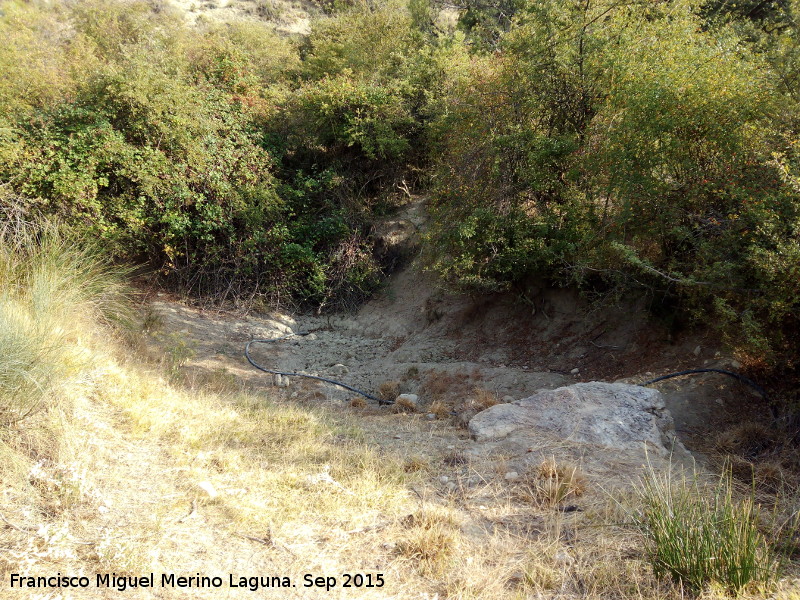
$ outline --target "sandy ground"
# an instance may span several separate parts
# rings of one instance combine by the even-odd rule
[[[274,370],[304,373],[337,380],[376,396],[384,383],[397,382],[399,391],[418,395],[423,418],[435,401],[459,414],[480,389],[501,401],[524,398],[538,391],[589,380],[640,382],[658,375],[688,368],[712,367],[735,369],[736,362],[722,355],[699,334],[668,342],[666,332],[649,322],[641,303],[597,310],[566,289],[541,289],[536,297],[537,311],[514,304],[507,296],[481,298],[451,295],[437,288],[428,276],[412,265],[392,276],[384,290],[355,314],[325,316],[280,314],[246,315],[199,309],[170,301],[166,296],[156,297],[150,306],[164,323],[158,346],[182,344],[193,354],[185,366],[200,373],[227,373],[255,388],[271,387],[287,400],[323,402],[346,409],[355,394],[345,389],[306,379],[269,376],[251,367],[243,355],[245,343],[253,339],[273,339],[303,331],[310,334],[250,347],[252,356],[257,363]],[[714,373],[673,379],[658,385],[675,420],[680,439],[701,458],[709,440],[726,427],[758,417],[763,411],[753,391],[734,380]],[[446,421],[458,434],[464,433],[457,415]]]

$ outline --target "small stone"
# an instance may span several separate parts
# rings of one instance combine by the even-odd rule
[[[506,395],[502,397],[501,402],[504,403],[511,403],[515,401],[515,399],[514,397],[509,395]]]
[[[330,368],[331,372],[335,375],[341,376],[349,374],[349,368],[343,364],[337,363]]]
[[[724,400],[721,398],[717,398],[715,401],[718,405],[723,406],[724,406]]]
[[[479,505],[478,508],[480,510],[487,510],[487,507],[484,505]]]
[[[525,370],[529,369],[529,366],[528,365],[524,365],[522,368]]]
[[[554,561],[557,565],[564,566],[570,566],[576,562],[574,557],[573,557],[563,550],[559,550],[554,557]]]
[[[577,368],[574,368],[569,372],[573,375],[577,375],[580,373],[580,369],[576,367]]]
[[[398,404],[412,407],[416,407],[418,403],[418,395],[414,394],[400,394],[397,398],[395,402]]]
[[[697,345],[699,346],[696,346],[693,352],[693,353],[696,357],[700,355],[701,353],[701,346]]]
[[[448,444],[447,449],[451,449],[449,450],[455,449],[455,445],[449,445]]]
[[[440,483],[445,484],[447,484],[449,481],[449,477],[447,476],[440,476],[439,479]]]
[[[509,471],[511,472],[507,472],[504,476],[505,481],[513,481],[518,480],[519,476],[518,472],[514,471]]]
[[[398,434],[393,436],[395,440],[396,439],[401,439],[402,437],[402,436]]]
[[[428,420],[432,421],[436,419],[436,415],[433,413],[429,413],[425,416]]]
[[[197,484],[197,488],[203,492],[204,492],[206,496],[210,499],[216,498],[219,494],[211,483],[207,481],[204,481]]]
[[[730,367],[733,369],[737,369],[737,370],[741,368],[741,363],[735,360],[731,360],[730,363]]]

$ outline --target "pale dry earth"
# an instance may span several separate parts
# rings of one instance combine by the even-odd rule
[[[325,408],[329,418],[352,428],[355,419],[361,441],[385,456],[419,466],[422,474],[407,490],[408,515],[364,514],[365,527],[323,531],[313,523],[302,523],[273,537],[269,532],[244,530],[199,488],[191,457],[171,455],[158,440],[135,432],[119,407],[89,399],[77,411],[85,422],[85,436],[73,442],[92,451],[98,468],[91,478],[96,495],[72,533],[79,540],[130,542],[158,574],[289,575],[298,587],[252,591],[239,589],[129,590],[123,595],[134,598],[437,598],[443,579],[421,575],[396,548],[418,511],[448,511],[465,543],[488,554],[463,559],[485,562],[475,573],[486,578],[485,563],[512,580],[516,556],[542,542],[548,554],[565,560],[597,554],[597,524],[618,500],[630,497],[631,484],[641,476],[647,458],[562,439],[533,428],[500,440],[477,442],[469,437],[465,422],[476,410],[475,401],[507,402],[580,381],[595,379],[641,381],[645,370],[665,372],[668,364],[731,365],[696,337],[656,346],[662,331],[646,321],[641,303],[597,309],[564,289],[534,289],[531,304],[521,307],[506,296],[476,297],[454,295],[437,288],[432,278],[412,263],[392,274],[384,290],[354,314],[327,315],[274,313],[262,315],[197,308],[158,294],[148,302],[150,357],[179,371],[196,389],[224,382],[288,404]],[[697,440],[710,439],[714,431],[746,417],[740,408],[752,401],[747,390],[717,376],[707,375],[662,386],[681,439],[702,458]],[[244,345],[251,339],[271,339],[298,332],[311,332],[305,336],[254,346],[253,357],[268,368],[331,377],[376,395],[390,381],[395,391],[419,395],[419,407],[415,412],[398,412],[391,406],[353,403],[354,393],[335,386],[295,377],[277,379],[253,368],[244,358]],[[520,479],[547,460],[577,466],[587,482],[582,494],[550,508],[530,503]],[[328,575],[354,571],[383,573],[388,584],[381,590],[336,589],[328,592],[301,587],[303,574]],[[403,244],[422,225],[413,202],[386,231],[399,233],[394,243]],[[12,598],[117,598],[108,590],[92,588],[71,594],[31,596],[28,590],[1,593]],[[623,536],[610,551],[616,559],[637,560],[637,552]],[[668,460],[656,455],[649,457],[654,469],[669,469]],[[592,559],[599,565],[610,557]]]

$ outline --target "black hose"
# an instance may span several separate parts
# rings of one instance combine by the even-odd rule
[[[392,404],[392,402],[382,399],[338,381],[318,376],[308,374],[292,372],[285,372],[276,370],[268,369],[254,361],[249,352],[250,346],[254,343],[270,343],[286,339],[297,336],[304,336],[309,334],[309,332],[298,332],[275,338],[269,339],[253,339],[246,344],[244,354],[251,365],[260,370],[267,373],[276,375],[294,377],[301,377],[320,381],[341,387],[358,394],[366,398],[377,402],[382,405]]]
[[[714,372],[730,376],[755,389],[765,400],[768,399],[767,392],[757,384],[748,378],[737,373],[721,369],[713,368],[706,368],[702,369],[693,369],[672,373],[644,382],[638,385],[645,386],[650,385],[657,382],[675,377],[686,375],[699,373]]]
[[[302,373],[281,371],[268,369],[254,361],[249,352],[252,343],[271,343],[298,336],[306,336],[310,332],[298,332],[271,339],[253,339],[246,344],[244,354],[251,365],[260,370],[267,373],[281,376],[300,377],[316,380],[338,386],[358,394],[366,398],[377,402],[382,405],[392,404],[392,402],[385,400],[341,382],[323,377]],[[761,395],[764,400],[769,400],[767,392],[760,386],[749,378],[735,372],[714,368],[706,368],[702,369],[692,369],[668,374],[637,384],[641,386],[648,386],[667,379],[686,375],[711,372],[723,374],[734,378],[752,388]],[[776,416],[776,407],[771,405],[773,416]]]
[[[722,369],[712,368],[706,368],[702,369],[693,369],[667,374],[639,384],[642,386],[647,386],[657,382],[675,377],[686,375],[711,372],[723,374],[734,378],[754,389],[764,400],[769,402],[769,398],[767,392],[759,385],[750,379],[740,374]],[[779,416],[777,407],[770,401],[770,408],[775,420]]]

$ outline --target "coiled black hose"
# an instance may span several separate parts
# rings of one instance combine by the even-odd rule
[[[303,373],[287,372],[269,369],[261,365],[254,361],[250,354],[250,346],[255,343],[271,343],[294,337],[309,335],[309,332],[298,332],[271,339],[253,339],[246,344],[244,354],[251,365],[260,370],[267,373],[281,376],[300,377],[316,380],[338,386],[358,394],[366,398],[377,402],[382,405],[392,404],[392,402],[385,400],[336,380]]]

